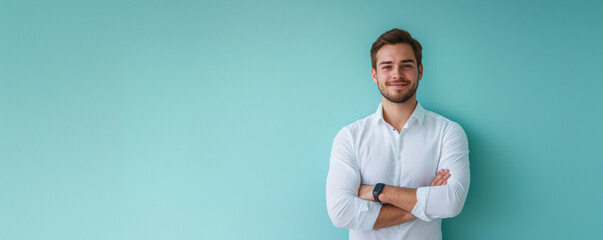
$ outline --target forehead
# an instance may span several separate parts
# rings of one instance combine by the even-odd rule
[[[378,50],[376,54],[377,64],[381,61],[398,61],[407,59],[411,59],[416,61],[416,57],[412,48],[409,44],[405,43],[399,43],[397,44],[388,44],[383,46]]]

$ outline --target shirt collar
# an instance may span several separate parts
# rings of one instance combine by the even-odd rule
[[[411,120],[416,119],[418,122],[421,126],[423,122],[425,117],[426,111],[418,101],[415,109],[410,117],[408,121],[413,121]],[[380,103],[375,114],[377,118],[377,122],[381,122],[386,123],[384,119],[383,118],[383,110],[382,103]]]

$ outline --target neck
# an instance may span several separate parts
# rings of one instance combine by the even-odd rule
[[[403,103],[395,103],[391,102],[383,97],[382,102],[383,112],[383,116],[384,120],[395,128],[399,133],[403,127],[414,111],[417,105],[416,97],[409,99]]]

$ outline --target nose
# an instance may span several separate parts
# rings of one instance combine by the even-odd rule
[[[392,71],[392,78],[396,80],[400,78],[401,74],[401,69],[397,67],[396,67],[395,71]]]

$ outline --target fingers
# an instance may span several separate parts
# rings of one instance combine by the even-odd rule
[[[444,170],[440,170],[436,175],[433,180],[432,182],[432,186],[436,186],[441,185],[444,180],[446,172]]]
[[[444,171],[443,169],[439,171],[438,172],[432,181],[431,187],[432,186],[436,186],[439,182],[440,184],[440,182],[442,178],[442,174]]]
[[[443,173],[441,174],[443,174],[440,181],[438,185],[446,185],[447,183],[448,178],[452,175],[450,174],[448,169],[443,169]]]
[[[433,180],[431,186],[447,185],[447,179],[451,176],[448,169],[441,169],[436,175]]]

